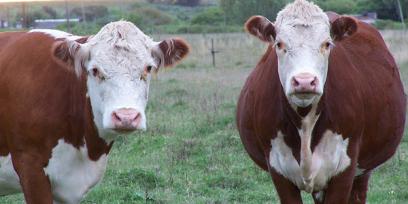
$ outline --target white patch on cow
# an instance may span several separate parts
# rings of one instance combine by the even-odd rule
[[[278,13],[275,24],[276,34],[276,41],[275,45],[281,44],[282,49],[275,48],[278,58],[278,69],[279,77],[285,93],[290,103],[294,104],[299,107],[306,107],[317,101],[316,98],[322,95],[325,82],[327,77],[330,49],[326,49],[326,44],[332,41],[330,34],[330,24],[327,15],[316,5],[310,2],[303,0],[296,0],[295,2],[287,5],[283,10]],[[297,94],[294,90],[292,79],[297,75],[306,73],[317,77],[318,84],[314,94]]]
[[[286,178],[290,180],[301,189],[311,193],[311,192],[323,190],[326,186],[329,179],[345,170],[349,166],[351,161],[347,154],[348,139],[343,140],[342,136],[331,131],[327,130],[323,133],[322,137],[317,146],[315,148],[313,153],[311,150],[311,146],[312,132],[319,117],[316,113],[316,106],[313,106],[310,112],[301,120],[301,129],[298,130],[301,141],[300,150],[300,165],[296,160],[293,155],[291,150],[284,141],[284,135],[280,132],[278,132],[277,137],[271,141],[272,148],[270,154],[270,164],[274,169]]]
[[[78,149],[60,139],[52,151],[52,156],[49,161],[48,165],[44,170],[49,179],[51,184],[54,203],[78,204],[80,201],[88,191],[102,179],[107,165],[107,155],[105,154],[100,157],[98,161],[93,161],[89,158],[86,146],[82,147]],[[19,182],[19,178],[12,164],[10,155],[4,157],[0,157],[0,196],[23,192]]]
[[[271,150],[269,160],[271,166],[280,174],[294,183],[297,187],[303,186],[303,180],[301,170],[299,165],[292,153],[292,150],[288,147],[284,141],[284,136],[280,131],[277,133],[277,137],[271,140]]]
[[[17,174],[14,169],[11,159],[11,155],[6,156],[0,156],[0,196],[12,194],[21,192],[21,187],[19,182],[19,178]]]
[[[323,202],[324,198],[324,191],[319,191],[319,192],[315,194],[315,199],[320,202]]]
[[[56,39],[63,39],[76,40],[82,37],[78,36],[76,36],[74,35],[63,31],[50,29],[34,29],[29,31],[30,33],[34,32],[38,32],[43,33],[52,37]]]
[[[52,151],[52,156],[47,166],[44,170],[50,181],[52,188],[53,198],[56,203],[67,203],[72,204],[81,202],[80,201],[88,191],[91,188],[101,180],[105,171],[107,162],[107,155],[105,154],[100,157],[98,161],[92,161],[89,157],[86,145],[78,149],[71,145],[72,144],[65,143],[63,139],[60,139]]]

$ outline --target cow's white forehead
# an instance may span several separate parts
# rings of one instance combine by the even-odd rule
[[[327,16],[320,7],[311,2],[304,0],[297,0],[292,3],[287,5],[284,9],[279,12],[276,19],[275,25],[278,32],[288,28],[287,27],[303,26],[305,27],[324,26],[328,28],[330,26],[328,17]]]
[[[109,72],[116,71],[120,72],[120,69],[127,69],[125,70],[143,68],[145,64],[154,63],[151,54],[151,48],[156,44],[150,37],[146,35],[132,23],[125,21],[119,21],[105,25],[96,35],[91,37],[88,42],[91,52],[91,60],[95,63],[99,64],[105,71]]]
[[[146,35],[138,28],[133,24],[129,22],[125,21],[116,21],[118,22],[113,22],[106,25],[94,36],[89,40],[89,44],[105,44],[109,45],[113,47],[126,49],[131,51],[140,48],[139,46],[143,45],[147,48],[152,46],[154,43],[150,37]]]

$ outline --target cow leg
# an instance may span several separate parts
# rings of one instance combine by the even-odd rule
[[[330,180],[326,189],[325,190],[324,200],[323,204],[345,204],[349,202],[349,200],[357,167],[358,152],[360,144],[360,137],[351,137],[349,143],[347,153],[350,159],[350,165],[341,173],[335,176]],[[358,135],[360,134],[355,134]]]
[[[327,204],[344,204],[348,203],[352,186],[353,184],[353,179],[349,172],[353,172],[355,171],[347,170],[347,172],[343,172],[343,173],[331,179],[329,183],[328,187],[325,192],[324,202],[322,203]]]
[[[302,204],[302,201],[300,191],[292,182],[285,178],[281,175],[271,168],[270,171],[275,187],[276,190],[280,199],[281,204]]]
[[[52,198],[51,187],[48,177],[45,174],[41,160],[33,154],[27,153],[23,153],[21,154],[16,154],[12,155],[12,161],[15,169],[19,177],[25,199],[27,204],[52,204],[53,200]]]
[[[365,173],[364,174],[359,176],[354,179],[353,185],[350,197],[349,204],[365,204],[367,195],[368,185],[369,179],[371,175],[371,171]]]
[[[337,175],[330,180],[327,188],[325,191],[324,202],[322,203],[327,204],[344,204],[348,203],[350,196],[351,191],[353,184],[356,168],[356,160],[352,158],[350,166],[343,172]]]

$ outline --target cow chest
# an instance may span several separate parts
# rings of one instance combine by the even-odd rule
[[[271,140],[271,149],[269,157],[269,163],[277,172],[292,182],[300,189],[310,193],[325,189],[329,180],[342,172],[349,166],[351,161],[349,156],[347,154],[349,139],[343,139],[343,136],[335,133],[330,130],[326,130],[323,134],[321,139],[312,153],[311,148],[312,131],[319,117],[314,111],[313,111],[301,120],[302,124],[300,129],[298,130],[301,143],[300,148],[300,161],[298,162],[293,155],[292,149],[285,143],[284,139],[285,135],[280,131],[278,131],[277,136]]]

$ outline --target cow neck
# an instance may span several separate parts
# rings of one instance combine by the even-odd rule
[[[283,107],[281,108],[284,110],[283,112],[284,116],[283,114],[284,121],[285,120],[289,121],[292,125],[298,129],[301,127],[301,122],[302,118],[300,114],[290,105],[285,95],[282,95],[282,97],[279,97],[282,99],[282,103],[281,103]]]
[[[85,120],[85,144],[87,148],[88,152],[88,155],[90,159],[95,161],[99,159],[102,155],[107,154],[108,154],[112,146],[113,142],[111,142],[108,144],[105,140],[100,137],[95,124],[90,99],[86,93],[85,99],[84,97],[85,103],[85,108],[84,112]],[[81,80],[83,81],[86,92],[87,94],[86,78],[85,80]]]
[[[281,105],[282,103],[283,117],[284,123],[280,124],[289,124],[289,131],[287,127],[283,127],[279,128],[286,131],[283,132],[287,132],[285,141],[289,142],[290,141],[299,141],[300,145],[295,148],[300,151],[293,151],[295,157],[298,161],[300,165],[305,167],[304,169],[304,173],[306,177],[311,172],[306,168],[310,166],[312,157],[312,153],[319,140],[321,139],[321,131],[319,127],[318,121],[320,117],[326,118],[326,115],[322,114],[324,107],[324,97],[322,96],[317,104],[302,108],[296,107],[291,106],[288,101],[286,97],[280,97],[283,99]]]
[[[316,105],[312,105],[305,107],[295,107],[290,105],[284,94],[283,97],[279,97],[282,99],[281,105],[282,104],[283,113],[283,117],[281,117],[285,120],[288,120],[292,125],[298,129],[300,129],[302,125],[302,119],[303,119],[309,115],[313,110],[315,114],[319,115],[323,112],[324,108],[324,96],[321,97],[319,101]]]

